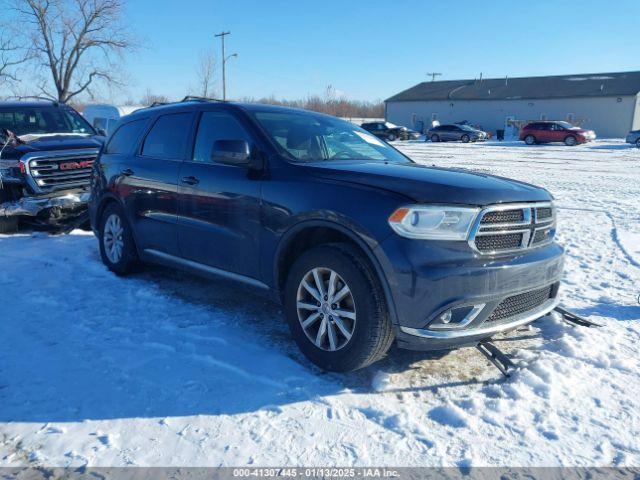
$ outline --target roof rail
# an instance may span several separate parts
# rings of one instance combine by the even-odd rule
[[[222,100],[214,98],[203,97],[199,96],[187,95],[180,102],[196,101],[203,102],[224,102],[224,100]]]

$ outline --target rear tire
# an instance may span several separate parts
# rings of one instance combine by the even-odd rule
[[[527,135],[524,139],[524,140],[527,145],[532,145],[536,144],[536,140],[534,136],[532,135]]]
[[[575,136],[569,135],[564,140],[565,145],[570,146],[574,146],[577,144],[577,140]]]
[[[366,367],[384,356],[395,338],[382,288],[367,258],[349,244],[337,243],[316,247],[302,254],[294,263],[287,278],[284,293],[285,314],[293,337],[303,354],[312,362],[323,370],[346,372]],[[337,294],[345,292],[345,287],[348,292],[342,298]],[[335,287],[332,296],[331,278]]]
[[[433,134],[431,137],[431,141],[434,143],[436,143],[440,141],[440,137],[436,134]]]
[[[0,218],[0,234],[4,234],[17,233],[18,231],[18,219],[15,217],[7,217],[3,218]]]
[[[136,248],[131,229],[124,214],[124,210],[118,204],[110,203],[102,214],[99,226],[99,240],[101,257],[104,264],[112,271],[120,276],[126,275],[134,270],[139,261]]]
[[[461,141],[464,143],[469,143],[470,139],[470,137],[466,134],[461,137]]]

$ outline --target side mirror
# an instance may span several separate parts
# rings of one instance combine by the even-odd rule
[[[101,128],[96,128],[96,130],[99,136],[107,137],[108,135],[105,129]]]
[[[237,166],[248,166],[250,163],[251,151],[248,143],[244,140],[217,140],[212,147],[211,158],[212,161],[218,163]]]

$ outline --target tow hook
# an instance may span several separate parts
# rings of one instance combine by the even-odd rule
[[[510,377],[511,373],[515,369],[515,365],[508,356],[489,340],[479,342],[475,348],[485,357],[506,377]],[[554,310],[559,313],[563,321],[574,326],[590,327],[602,327],[603,325],[579,316],[563,308],[558,306]]]

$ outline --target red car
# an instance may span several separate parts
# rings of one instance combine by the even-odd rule
[[[596,136],[594,130],[587,130],[576,127],[567,122],[561,121],[542,121],[529,123],[520,132],[519,139],[524,141],[528,145],[533,145],[539,143],[562,142],[569,146],[580,144],[595,140]]]

